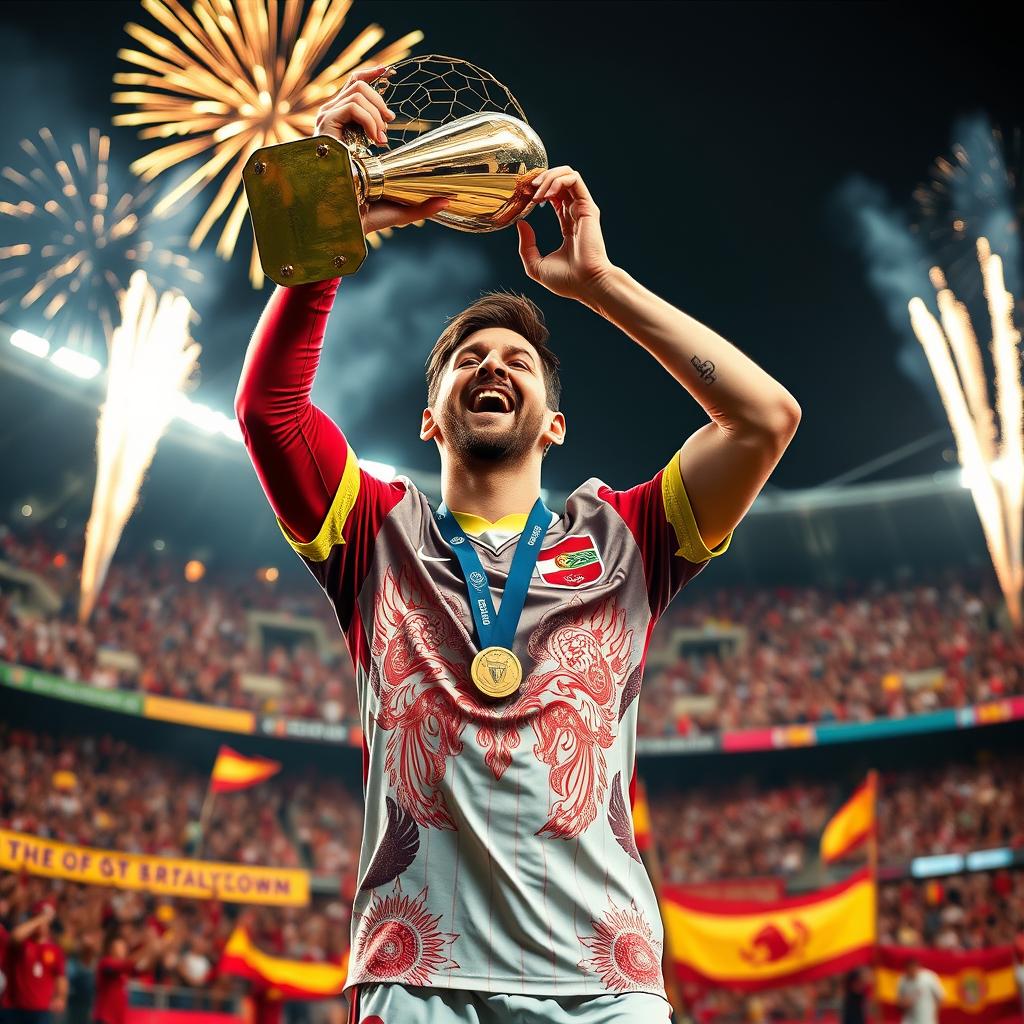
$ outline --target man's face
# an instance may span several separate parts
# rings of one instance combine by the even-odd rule
[[[548,436],[554,420],[561,422],[561,415],[548,410],[542,361],[533,346],[517,333],[505,328],[485,328],[467,336],[449,358],[431,411],[440,433],[439,444],[461,458],[483,462],[520,461],[534,452],[540,453],[550,440]]]

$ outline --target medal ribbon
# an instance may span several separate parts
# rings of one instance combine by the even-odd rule
[[[539,497],[531,511],[515,549],[499,611],[495,610],[487,576],[477,552],[445,504],[440,505],[435,515],[440,532],[459,561],[466,582],[470,606],[481,650],[495,645],[511,650],[543,539],[551,522],[551,514]]]

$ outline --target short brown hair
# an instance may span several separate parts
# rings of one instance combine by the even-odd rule
[[[464,310],[450,318],[432,350],[426,365],[426,378],[428,390],[428,402],[433,403],[436,399],[444,371],[450,357],[466,337],[479,330],[492,327],[502,327],[518,333],[530,343],[540,357],[545,384],[547,405],[553,412],[559,409],[561,390],[559,371],[559,359],[547,344],[549,333],[544,320],[544,315],[534,302],[522,294],[498,291],[486,293]]]

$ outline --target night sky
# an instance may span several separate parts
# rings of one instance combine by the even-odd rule
[[[854,175],[880,186],[893,204],[912,212],[911,194],[938,155],[949,153],[956,118],[982,114],[1007,130],[1024,124],[1018,81],[1019,26],[982,5],[962,6],[956,16],[882,4],[388,3],[356,0],[340,40],[377,21],[391,40],[416,27],[427,33],[417,52],[459,55],[489,70],[516,94],[554,163],[569,163],[581,172],[600,206],[609,255],[646,286],[720,332],[786,386],[803,406],[803,423],[770,483],[784,489],[810,487],[946,425],[940,406],[905,369],[914,341],[887,316],[836,196]],[[646,354],[584,307],[551,295],[527,279],[519,263],[515,230],[474,237],[431,225],[400,232],[342,287],[315,396],[341,423],[361,455],[424,470],[437,469],[436,451],[416,439],[423,398],[422,362],[447,318],[490,287],[523,290],[544,308],[562,364],[568,445],[546,464],[546,485],[566,491],[593,474],[624,487],[658,470],[707,415]],[[110,128],[112,79],[128,19],[157,28],[138,3],[35,3],[3,5],[0,77],[6,102],[0,164],[18,163],[17,141],[46,124],[71,139],[93,124],[111,132],[115,160],[123,166],[147,149],[130,128]],[[194,333],[204,348],[199,399],[228,412],[249,334],[265,299],[247,284],[247,244],[226,264],[212,257],[214,233],[199,257],[208,277],[191,297],[203,320]],[[58,402],[36,410],[33,390],[0,376],[2,456],[39,454],[3,475],[2,496],[11,508],[30,488],[43,494],[59,466],[87,464],[93,439]],[[949,434],[882,475],[896,477],[948,468]],[[219,457],[170,447],[156,456],[182,474],[213,473],[195,462]],[[543,249],[554,247],[558,226],[548,207],[533,214]],[[208,500],[228,501],[209,480],[201,487]],[[34,453],[34,427],[46,420],[46,439]]]

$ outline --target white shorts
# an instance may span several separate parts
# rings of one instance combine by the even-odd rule
[[[560,997],[505,994],[454,989],[423,987],[387,983],[356,985],[350,991],[349,1024],[667,1024],[671,1021],[672,1007],[663,997],[654,994],[635,992]]]

